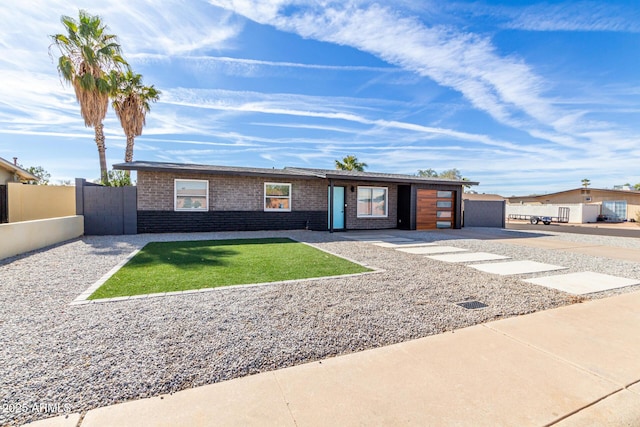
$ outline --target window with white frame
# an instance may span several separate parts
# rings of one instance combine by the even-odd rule
[[[291,212],[291,183],[264,183],[264,211],[270,211]]]
[[[388,216],[388,191],[387,187],[375,187],[359,186],[357,196],[358,200],[357,207],[357,217],[362,218],[380,218]]]
[[[174,179],[174,211],[208,211],[209,187],[209,181],[205,180]]]

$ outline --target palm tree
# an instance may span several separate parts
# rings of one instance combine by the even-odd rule
[[[582,179],[581,181],[584,188],[587,188],[590,184],[591,183],[589,179]]]
[[[142,75],[133,73],[130,69],[125,72],[112,71],[111,75],[112,81],[112,106],[118,118],[127,138],[127,143],[125,153],[125,162],[131,162],[133,158],[134,141],[135,137],[141,135],[146,121],[146,115],[150,110],[150,103],[158,100],[161,92],[153,86],[144,86],[142,82]],[[125,173],[129,176],[129,170]]]
[[[359,162],[356,156],[352,155],[348,156],[344,157],[342,161],[336,160],[335,159],[336,169],[340,170],[357,171],[363,171],[368,165],[363,162]]]
[[[98,16],[91,15],[84,10],[80,10],[78,21],[68,16],[62,16],[61,21],[66,30],[66,34],[56,34],[51,36],[53,43],[59,50],[61,55],[58,59],[58,71],[62,79],[73,86],[77,100],[80,105],[81,114],[87,127],[93,127],[95,132],[95,142],[97,146],[100,160],[101,181],[107,183],[108,179],[105,150],[105,141],[103,129],[103,121],[107,111],[110,91],[109,78],[110,71],[129,66],[121,55],[121,49],[116,36],[107,33],[108,29]]]

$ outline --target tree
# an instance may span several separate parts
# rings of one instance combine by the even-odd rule
[[[80,111],[87,127],[93,127],[95,132],[95,142],[98,149],[102,182],[107,183],[108,178],[105,149],[105,139],[103,129],[103,121],[107,112],[110,90],[110,84],[109,73],[113,70],[120,70],[129,66],[121,55],[121,49],[116,36],[108,33],[108,29],[99,17],[91,15],[83,10],[79,10],[79,20],[64,15],[60,18],[66,33],[52,35],[53,44],[60,50],[57,69],[62,80],[70,84],[73,88],[80,107]]]
[[[130,69],[124,72],[116,71],[111,71],[112,106],[119,120],[127,139],[125,154],[125,162],[132,162],[133,158],[134,141],[135,137],[142,134],[142,130],[146,122],[146,115],[150,110],[150,103],[158,100],[161,92],[156,89],[153,85],[149,86],[144,86],[142,82],[142,75],[133,73]],[[125,172],[128,176],[130,171]]]
[[[107,186],[114,187],[118,187],[131,186],[132,184],[131,179],[129,174],[124,171],[120,170],[112,170],[108,172],[108,182],[103,184]]]
[[[349,156],[344,157],[342,161],[336,160],[335,159],[336,169],[340,170],[357,171],[363,171],[368,165],[363,162],[359,162],[356,156],[352,155],[347,155]]]
[[[587,188],[590,184],[591,183],[590,180],[585,178],[586,179],[582,179],[582,186],[585,188]]]
[[[438,173],[433,169],[429,168],[430,169],[421,170],[423,169],[418,170],[418,176],[423,177],[438,177]]]
[[[633,186],[633,187],[636,191],[640,191],[640,183],[638,183]]]
[[[461,174],[459,170],[455,168],[441,172],[438,176],[438,177],[443,179],[458,180],[462,180],[464,179]]]
[[[418,170],[418,176],[423,177],[430,177],[443,179],[463,181],[469,181],[469,179],[462,176],[460,171],[455,168],[451,169],[438,173],[434,169],[428,168],[430,169],[421,170],[423,169]],[[467,189],[471,187],[470,185],[464,183],[464,188]]]
[[[35,185],[49,185],[49,178],[52,176],[41,166],[31,166],[26,168],[21,165],[17,165],[21,168],[30,173],[39,179],[36,181],[31,181],[28,183]]]

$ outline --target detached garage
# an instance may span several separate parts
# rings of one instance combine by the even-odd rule
[[[395,174],[301,168],[271,169],[136,161],[114,165],[114,169],[137,171],[137,233],[302,229],[340,231],[344,230],[391,229],[423,230],[449,228],[461,228],[462,193],[465,185],[478,185],[474,182]]]

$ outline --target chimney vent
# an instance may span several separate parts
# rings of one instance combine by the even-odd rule
[[[14,165],[17,166],[17,159],[18,159],[17,157],[13,157]]]

